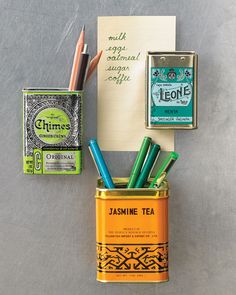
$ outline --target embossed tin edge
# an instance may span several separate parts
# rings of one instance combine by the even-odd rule
[[[154,129],[159,130],[157,129],[176,130],[190,130],[197,129],[198,127],[198,102],[197,104],[198,96],[197,86],[198,82],[198,56],[196,52],[194,51],[148,51],[146,57],[146,64],[145,85],[146,89],[145,90],[146,95],[145,102],[145,128],[148,129]],[[194,93],[193,102],[194,106],[193,117],[193,124],[175,125],[174,124],[170,126],[159,124],[158,126],[154,125],[151,124],[149,118],[150,120],[149,93],[149,63],[150,65],[149,57],[155,55],[166,55],[193,55],[194,59],[193,65],[194,69]]]
[[[61,94],[78,94],[82,95],[83,94],[83,90],[75,90],[71,91],[66,88],[53,88],[47,87],[49,88],[43,87],[45,88],[39,87],[27,87],[22,89],[23,94],[42,94],[52,93]]]
[[[124,186],[128,183],[128,178],[113,178],[113,180],[116,186],[117,186],[121,188],[114,189],[108,189],[104,188],[103,182],[102,179],[98,179],[95,198],[100,199],[153,199],[168,198],[169,194],[169,188],[167,180],[164,180],[159,188],[152,188],[154,189],[144,188],[132,189],[122,188]],[[153,179],[148,180],[151,182],[152,180]]]

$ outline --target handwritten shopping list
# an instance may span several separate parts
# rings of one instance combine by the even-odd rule
[[[98,129],[98,139],[102,150],[113,151],[135,151],[139,150],[143,137],[148,136],[161,145],[162,149],[167,151],[174,150],[174,132],[170,130],[149,130],[145,129],[145,62],[147,51],[175,50],[175,17],[171,16],[120,16],[116,17],[98,17],[98,50],[103,50],[103,54],[98,67]]]
[[[124,82],[128,82],[131,80],[130,73],[130,66],[125,65],[125,62],[129,62],[131,61],[135,62],[140,60],[141,51],[140,53],[140,50],[137,54],[133,55],[127,55],[128,47],[127,49],[126,45],[122,45],[121,41],[126,41],[127,39],[127,33],[125,32],[121,32],[116,35],[110,36],[109,35],[108,39],[111,43],[111,45],[107,48],[106,49],[107,56],[107,60],[109,63],[106,69],[107,73],[108,71],[108,77],[104,80],[106,81],[115,82],[115,84],[120,85]]]

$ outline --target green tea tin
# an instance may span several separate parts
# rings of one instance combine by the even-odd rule
[[[82,169],[82,91],[69,91],[65,89],[27,88],[23,90],[23,166],[25,174],[80,174]]]
[[[146,69],[146,128],[151,129],[197,129],[197,54],[192,51],[178,51],[176,52],[148,52],[147,56]]]

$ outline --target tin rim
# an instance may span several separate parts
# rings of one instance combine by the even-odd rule
[[[72,91],[67,88],[57,88],[51,87],[53,88],[47,87],[27,87],[22,89],[22,92],[28,94],[26,93],[35,94],[33,93],[38,94],[43,93],[43,94],[47,93],[66,94],[82,94],[83,92],[83,90],[74,90]]]
[[[167,180],[164,180],[159,188],[137,188],[127,189],[126,186],[128,182],[128,178],[113,178],[113,180],[115,184],[118,188],[112,189],[108,189],[104,188],[104,184],[102,180],[103,179],[99,179],[98,178],[95,198],[100,199],[131,199],[129,198],[136,199],[151,199],[168,198],[169,194],[168,195],[169,189],[169,188]],[[152,181],[152,179],[149,179],[148,183]]]

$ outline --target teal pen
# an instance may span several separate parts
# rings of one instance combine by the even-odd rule
[[[154,164],[160,153],[160,145],[156,144],[153,144],[150,149],[150,151],[145,162],[140,174],[137,181],[135,185],[135,188],[142,188],[147,180],[150,173]]]
[[[91,139],[89,142],[89,149],[94,160],[96,167],[104,182],[105,187],[111,189],[115,188],[113,181],[106,164],[100,149],[96,140],[97,139]]]

